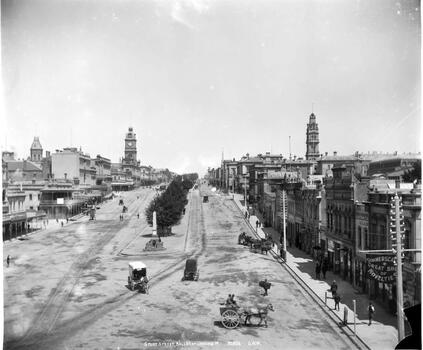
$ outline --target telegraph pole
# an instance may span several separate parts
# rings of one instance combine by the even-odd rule
[[[397,312],[398,334],[398,341],[401,341],[404,337],[404,327],[403,304],[403,288],[402,265],[402,248],[403,241],[402,236],[404,232],[402,229],[402,225],[401,221],[402,217],[402,208],[400,211],[400,199],[397,192],[391,201],[391,230],[392,238],[396,237],[395,238],[395,244],[393,244],[393,252],[396,253],[397,277]],[[395,237],[393,234],[393,228],[395,228]]]
[[[282,204],[283,222],[283,252],[285,263],[287,260],[286,241],[286,194],[285,190],[282,190]]]

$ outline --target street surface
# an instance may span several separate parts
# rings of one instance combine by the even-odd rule
[[[11,267],[4,269],[4,348],[9,349],[137,349],[141,348],[244,349],[351,349],[356,348],[340,329],[310,298],[280,264],[269,255],[251,252],[248,248],[237,244],[239,232],[249,230],[241,213],[231,199],[213,193],[204,184],[199,190],[191,190],[185,215],[178,226],[173,227],[173,236],[162,238],[166,250],[155,252],[143,252],[146,243],[150,238],[152,230],[145,221],[144,209],[156,194],[153,189],[141,189],[121,194],[129,210],[122,222],[118,219],[122,208],[118,203],[118,198],[103,204],[97,212],[97,221],[90,221],[85,217],[62,227],[52,222],[46,230],[28,236],[28,240],[8,242],[4,245],[4,256],[12,255]],[[220,321],[219,306],[232,292],[241,307],[272,304],[275,311],[269,311],[267,328],[257,326],[258,320],[252,317],[253,325],[239,327],[231,330],[223,327]],[[128,262],[140,260],[147,264],[151,290],[148,295],[127,289]],[[186,259],[197,258],[200,272],[199,282],[181,281]],[[266,277],[272,284],[267,297],[257,283]],[[201,194],[209,194],[209,203],[202,203]]]

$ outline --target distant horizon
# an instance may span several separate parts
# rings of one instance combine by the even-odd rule
[[[2,80],[0,123],[2,149],[8,148],[20,158],[27,158],[34,136],[39,136],[43,149],[52,151],[69,147],[80,147],[91,156],[99,154],[116,163],[124,154],[124,140],[128,127],[132,126],[137,136],[138,158],[143,165],[165,168],[177,173],[204,172],[220,163],[223,151],[226,159],[240,158],[246,154],[277,154],[306,156],[306,128],[310,114],[314,112],[319,127],[320,153],[354,154],[357,150],[363,153],[376,151],[418,153],[421,149],[421,10],[419,1],[374,0],[370,2],[343,0],[332,2],[320,1],[223,0],[127,1],[103,1],[5,0],[1,2],[2,24]]]

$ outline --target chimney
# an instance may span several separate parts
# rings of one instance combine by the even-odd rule
[[[334,151],[333,154],[335,156],[337,156],[337,151]]]

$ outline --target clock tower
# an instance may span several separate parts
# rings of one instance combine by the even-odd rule
[[[128,131],[125,138],[124,164],[127,165],[132,165],[136,166],[137,164],[137,158],[136,135],[133,131],[133,127],[129,127]]]

